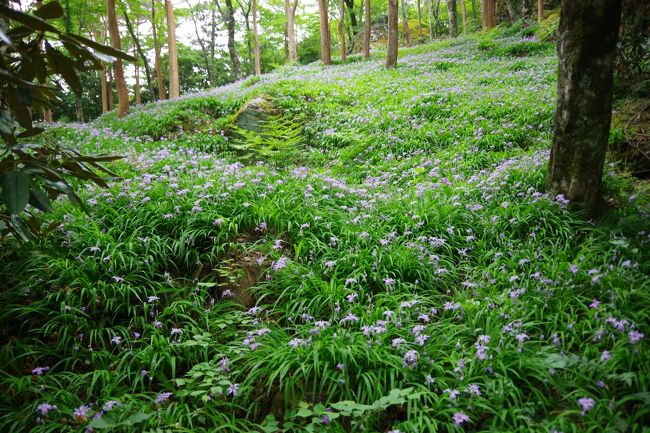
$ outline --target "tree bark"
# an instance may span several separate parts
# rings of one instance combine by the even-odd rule
[[[447,0],[447,6],[449,15],[450,29],[450,36],[453,37],[457,36],[458,31],[457,28],[456,0]]]
[[[141,105],[142,101],[141,101],[140,80],[140,75],[139,66],[136,62],[135,67],[135,85],[134,89],[135,99],[135,104],[137,105]]]
[[[198,26],[197,19],[193,11],[191,3],[187,0],[190,17],[193,23],[197,40],[200,46],[205,65],[209,83],[212,85],[216,84],[213,74],[209,54],[205,42],[200,34]]]
[[[386,59],[386,68],[394,68],[396,65],[398,53],[398,0],[388,0],[388,43]]]
[[[328,0],[318,0],[320,23],[321,45],[321,56],[322,60],[325,65],[331,65],[331,57],[330,38],[328,16]]]
[[[298,0],[285,0],[285,10],[287,18],[287,27],[289,51],[289,62],[295,62],[298,60],[297,51],[297,44],[295,26],[295,14],[298,4]]]
[[[225,18],[227,26],[228,38],[227,46],[236,79],[238,80],[242,78],[241,66],[236,49],[235,39],[236,23],[235,24],[234,10],[232,0],[225,0],[226,9],[225,14],[221,9],[217,0],[217,4],[219,7],[223,17]]]
[[[158,91],[159,99],[163,100],[166,99],[166,93],[164,85],[164,79],[162,69],[162,65],[160,55],[161,48],[158,40],[156,24],[155,19],[155,0],[151,0],[152,6],[151,18],[152,28],[152,33],[154,48],[154,56],[155,62],[156,76],[158,87]]]
[[[511,23],[515,23],[519,18],[518,8],[516,7],[515,0],[505,0],[506,6]]]
[[[403,31],[406,41],[408,47],[412,46],[412,42],[408,21],[408,7],[407,0],[402,0],[402,9],[403,27]]]
[[[126,82],[124,77],[123,64],[121,59],[117,58],[113,64],[114,73],[117,87],[118,97],[118,117],[122,117],[128,112],[129,106],[128,91],[126,86]],[[115,0],[106,0],[108,26],[111,39],[111,45],[114,49],[121,50],[121,44],[115,8]]]
[[[364,17],[364,28],[363,45],[362,49],[364,58],[369,58],[370,54],[370,47],[371,25],[371,0],[365,0]]]
[[[544,0],[538,0],[538,22],[541,24],[544,18]]]
[[[113,69],[112,65],[107,69],[108,75],[108,84],[107,88],[108,106],[109,111],[113,111],[115,107],[114,108],[113,80]]]
[[[151,95],[151,100],[154,101],[156,100],[151,74],[148,62],[146,57],[141,47],[137,33],[134,29],[126,11],[124,11],[123,15],[129,32],[134,41],[134,43],[141,61],[142,61],[144,66],[147,83],[148,88]],[[139,23],[136,17],[136,25],[140,24]]]
[[[252,0],[252,12],[253,26],[254,44],[255,66],[255,75],[257,76],[261,75],[261,62],[260,53],[259,38],[257,26],[257,0]]]
[[[417,0],[417,4],[418,24],[418,37],[420,37],[422,32],[422,23],[421,4],[421,0]]]
[[[180,95],[180,89],[178,65],[175,31],[175,23],[173,6],[171,0],[165,0],[165,11],[167,24],[168,46],[169,76],[169,98],[178,98]]]
[[[340,41],[341,49],[341,60],[343,64],[346,60],[346,47],[344,27],[345,22],[345,4],[344,0],[340,0],[339,6],[339,10],[340,16],[338,22],[338,29]]]
[[[102,68],[100,72],[101,97],[102,103],[102,114],[108,112],[108,104],[107,85],[106,68],[104,64],[102,64]]]
[[[558,106],[555,118],[555,131],[550,158],[547,188],[552,195],[562,195],[572,203],[583,209],[590,215],[595,215],[601,205],[601,189],[602,173],[611,120],[613,84],[613,67],[621,10],[621,0],[593,0],[589,2],[576,2],[572,0],[562,0],[558,48]]]
[[[348,11],[350,18],[350,22],[353,28],[354,32],[356,32],[358,27],[358,22],[356,14],[354,8],[354,0],[345,0],[345,5]]]

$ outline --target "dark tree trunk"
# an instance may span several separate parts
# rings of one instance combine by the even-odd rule
[[[516,1],[514,0],[505,0],[506,6],[511,23],[512,23],[516,22],[519,18],[518,9],[516,6]]]
[[[450,36],[454,37],[458,34],[457,27],[456,0],[447,0],[447,5],[449,14],[450,30]]]
[[[530,21],[530,20],[532,13],[532,5],[531,0],[522,0],[522,7],[521,12],[522,18],[527,25]]]
[[[153,83],[149,66],[147,59],[141,47],[139,40],[126,11],[124,11],[123,15],[129,32],[134,41],[139,57],[143,64],[145,70],[145,74],[148,86],[152,101],[156,101],[155,91],[154,90]],[[136,20],[136,26],[137,24],[137,18]]]
[[[226,9],[224,13],[217,0],[217,4],[227,24],[228,40],[227,45],[229,54],[233,68],[233,71],[237,80],[242,78],[241,66],[236,49],[235,40],[235,24],[234,9],[232,0],[225,0]]]
[[[408,47],[412,46],[412,42],[409,25],[408,22],[408,7],[407,0],[402,0],[402,5],[403,27],[403,31],[406,42]]]
[[[386,59],[386,68],[394,68],[396,65],[398,53],[398,0],[388,0],[388,43]]]
[[[611,119],[613,83],[613,67],[621,10],[621,0],[593,0],[589,2],[577,2],[573,0],[562,0],[558,48],[559,63],[558,78],[558,106],[555,118],[555,131],[549,166],[548,189],[554,196],[560,194],[593,216],[601,206],[601,187],[602,173]]]

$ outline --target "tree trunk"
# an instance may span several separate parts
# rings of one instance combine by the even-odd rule
[[[158,91],[159,99],[163,100],[166,99],[166,94],[164,84],[164,79],[162,69],[162,65],[160,55],[161,48],[158,39],[157,34],[157,30],[155,20],[155,0],[151,0],[152,2],[152,10],[151,17],[152,29],[152,33],[154,48],[154,56],[155,62],[156,76],[158,87]]]
[[[538,22],[541,24],[544,18],[544,0],[538,0]]]
[[[318,0],[320,23],[321,45],[321,56],[322,60],[325,65],[330,65],[331,63],[330,35],[329,31],[328,12],[328,0]]]
[[[340,0],[339,9],[340,17],[338,21],[338,29],[340,41],[341,49],[341,60],[344,64],[346,60],[346,47],[344,27],[345,15],[345,4],[344,0]]]
[[[356,15],[354,8],[354,0],[345,0],[345,4],[347,8],[350,18],[350,22],[352,26],[355,34],[358,28],[358,23]]]
[[[260,53],[259,38],[257,26],[257,0],[252,0],[252,12],[253,26],[254,44],[255,66],[255,75],[257,76],[261,75],[261,62]]]
[[[122,117],[128,112],[129,106],[128,89],[127,91],[126,82],[124,77],[123,64],[121,59],[117,58],[113,64],[118,96],[118,117]],[[107,12],[107,19],[111,41],[111,45],[114,49],[121,50],[121,43],[115,9],[115,0],[106,0]]]
[[[548,189],[554,196],[561,195],[593,216],[601,207],[601,184],[605,153],[608,141],[611,118],[613,83],[613,67],[621,10],[621,0],[593,0],[589,2],[576,2],[572,0],[562,0],[558,48],[558,106],[555,118],[555,131],[549,164]]]
[[[48,123],[49,124],[53,122],[52,114],[51,110],[49,106],[44,106],[42,109],[43,115],[43,119],[44,123]],[[45,51],[45,41],[42,39],[39,44],[40,51]],[[40,9],[43,5],[42,0],[37,0],[36,3],[37,9]],[[8,24],[0,29],[6,33],[8,25]],[[1,4],[6,6],[6,2],[0,1],[0,5]]]
[[[471,0],[472,4],[472,16],[474,20],[475,22],[477,18],[476,13],[476,7],[475,0]]]
[[[365,0],[364,17],[364,26],[363,47],[362,49],[364,58],[369,58],[370,54],[370,47],[371,25],[371,0]]]
[[[456,0],[447,0],[447,4],[449,16],[450,28],[450,36],[455,37],[458,32],[457,27]]]
[[[403,31],[406,41],[408,47],[412,46],[412,42],[411,37],[408,21],[408,7],[407,0],[402,0],[402,9],[403,27]]]
[[[102,64],[102,68],[100,72],[101,95],[102,105],[102,114],[108,112],[108,102],[107,87],[106,68],[104,64]]]
[[[295,26],[295,14],[298,3],[298,0],[285,0],[285,5],[287,20],[287,27],[289,51],[289,61],[294,62],[298,61],[297,50],[297,44]]]
[[[462,18],[463,28],[463,32],[466,33],[468,32],[467,25],[467,10],[465,0],[461,0],[461,8]]]
[[[190,17],[193,23],[197,40],[200,46],[208,78],[210,85],[216,85],[213,74],[209,54],[205,42],[202,37],[198,27],[197,19],[193,11],[192,6],[188,0],[188,8],[190,13]]]
[[[156,100],[151,74],[148,62],[146,57],[141,47],[137,33],[137,31],[134,31],[133,27],[126,11],[124,11],[123,15],[129,32],[134,41],[134,43],[141,61],[142,61],[144,66],[147,83],[148,88],[151,95],[151,100],[154,101]],[[136,26],[139,25],[137,18],[136,19]]]
[[[417,4],[418,24],[418,37],[420,37],[422,32],[422,23],[421,4],[421,0],[417,0]]]
[[[113,65],[111,65],[108,69],[108,84],[107,88],[108,106],[109,111],[113,111],[115,107],[114,108],[113,79]]]
[[[386,68],[394,68],[396,65],[398,53],[398,0],[388,0],[388,43],[386,59]]]
[[[233,71],[237,80],[242,78],[241,66],[236,49],[235,38],[236,25],[232,0],[225,0],[226,9],[225,14],[225,18],[227,25],[228,38],[227,45],[229,54],[233,68]]]
[[[428,11],[429,23],[429,37],[430,41],[433,41],[434,31],[433,22],[432,17],[433,19],[433,8],[432,1],[434,0],[427,0]]]
[[[178,98],[180,95],[180,89],[178,64],[176,44],[174,10],[171,0],[165,0],[165,11],[167,24],[168,46],[169,76],[169,98]]]

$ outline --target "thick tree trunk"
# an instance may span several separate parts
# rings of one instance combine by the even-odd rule
[[[164,84],[164,79],[162,70],[162,66],[160,54],[161,48],[158,40],[156,24],[155,19],[155,0],[152,0],[152,8],[151,17],[152,29],[152,33],[154,48],[154,58],[155,62],[156,78],[158,86],[158,91],[159,99],[163,100],[166,99],[166,94]]]
[[[371,0],[365,0],[364,17],[364,26],[363,47],[362,49],[364,58],[369,58],[370,54],[370,47],[371,25]]]
[[[480,7],[481,5],[481,13],[482,31],[486,31],[488,28],[487,21],[488,23],[488,1],[490,0],[481,0]]]
[[[328,0],[318,0],[320,23],[321,45],[321,57],[324,64],[327,65],[331,64],[331,57],[330,38],[328,16]]]
[[[396,65],[398,53],[398,0],[388,0],[388,43],[386,59],[386,68],[394,68]]]
[[[287,18],[287,25],[289,57],[289,61],[294,62],[298,61],[297,50],[297,45],[295,25],[295,14],[298,4],[298,0],[285,0],[285,10]]]
[[[549,164],[548,189],[553,195],[561,195],[593,216],[600,209],[602,172],[611,119],[613,83],[613,67],[621,10],[621,0],[593,0],[589,2],[577,2],[573,0],[562,0],[558,48],[559,63],[558,76],[558,105],[555,118],[555,131]]]
[[[453,37],[457,36],[458,31],[457,26],[456,0],[447,0],[447,4],[449,16],[450,28],[450,36]]]
[[[178,98],[180,95],[180,88],[176,42],[175,29],[176,25],[175,23],[173,6],[171,0],[165,0],[165,9],[167,25],[168,45],[169,77],[169,98]]]
[[[408,47],[412,46],[412,42],[408,21],[408,7],[407,0],[402,0],[402,9],[403,27],[403,31],[406,41]]]
[[[255,67],[255,75],[257,76],[261,75],[261,62],[260,53],[259,38],[257,24],[257,0],[252,0],[252,13],[253,25],[254,45]]]
[[[462,16],[463,32],[467,34],[468,29],[467,28],[467,10],[465,0],[461,0],[461,10]]]
[[[538,22],[541,24],[544,18],[544,0],[538,0]]]
[[[132,37],[140,59],[143,63],[148,88],[151,95],[151,100],[154,101],[156,100],[151,74],[148,62],[146,57],[141,47],[137,33],[137,27],[134,31],[134,29],[126,11],[123,14],[128,30]],[[136,17],[136,26],[140,25]]]
[[[122,60],[118,57],[113,63],[115,79],[116,80],[118,96],[118,117],[122,117],[128,112],[129,106],[128,92],[124,75]],[[108,26],[111,39],[111,45],[114,49],[121,50],[121,43],[115,9],[115,0],[106,0]]]
[[[339,12],[340,16],[338,22],[338,29],[341,48],[341,60],[343,64],[346,60],[346,47],[344,27],[345,21],[345,4],[344,0],[340,0],[339,7]]]
[[[481,4],[482,28],[485,32],[487,29],[495,27],[496,23],[495,22],[496,0],[481,0]]]

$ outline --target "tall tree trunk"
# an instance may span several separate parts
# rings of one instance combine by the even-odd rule
[[[340,41],[341,49],[341,61],[344,63],[346,60],[346,46],[344,29],[345,13],[345,4],[344,0],[340,0],[339,7],[339,11],[340,15],[338,23],[338,29]]]
[[[364,28],[363,45],[362,49],[364,58],[369,58],[370,52],[370,47],[371,25],[371,0],[365,0],[364,17]]]
[[[169,77],[169,98],[178,98],[180,95],[180,88],[176,42],[175,29],[176,25],[175,23],[173,6],[171,0],[165,0],[165,9],[167,25],[168,45]]]
[[[159,99],[163,100],[166,99],[166,94],[164,84],[164,79],[162,69],[161,57],[160,55],[161,49],[158,38],[156,25],[155,18],[155,0],[151,0],[152,4],[151,17],[152,29],[152,33],[154,48],[154,55],[156,74],[156,78],[158,86],[158,91]]]
[[[417,0],[417,4],[418,24],[418,39],[421,35],[422,31],[422,23],[421,4],[421,0]]]
[[[458,32],[457,27],[456,0],[447,0],[447,4],[449,16],[450,28],[450,36],[455,37]]]
[[[560,194],[592,215],[598,211],[601,205],[601,186],[603,165],[610,130],[613,86],[613,66],[621,12],[621,0],[593,0],[589,2],[577,2],[573,0],[562,0],[558,48],[558,105],[555,118],[555,131],[549,164],[548,189],[554,195]]]
[[[544,0],[538,0],[538,22],[541,24],[544,18]]]
[[[222,10],[222,15],[226,19],[228,38],[227,45],[229,54],[233,68],[233,71],[237,80],[242,78],[241,66],[236,49],[235,37],[236,25],[232,0],[225,0],[226,9],[225,16]],[[217,5],[219,5],[218,0],[217,1]]]
[[[43,120],[44,122],[49,124],[53,122],[52,113],[50,108],[44,106],[42,110],[43,114]],[[42,0],[37,0],[36,5],[37,9],[40,9],[43,5],[43,4]],[[44,51],[44,45],[45,41],[42,39],[39,44],[40,51]],[[7,6],[5,2],[0,1],[0,4]],[[1,29],[6,32],[6,28]]]
[[[254,43],[255,65],[255,75],[257,76],[261,75],[261,62],[260,53],[259,38],[257,24],[257,0],[252,0],[252,9],[253,27]]]
[[[489,0],[480,0],[481,10],[482,31],[486,31],[488,28],[488,4]]]
[[[123,15],[129,32],[134,41],[135,46],[140,59],[143,63],[147,84],[151,97],[151,101],[155,101],[156,99],[150,70],[148,62],[146,56],[145,56],[140,44],[137,29],[138,28],[134,29],[126,11],[124,11]],[[139,23],[136,17],[136,27]]]
[[[472,4],[472,16],[474,20],[475,22],[477,18],[476,11],[476,7],[475,0],[471,0]]]
[[[118,100],[118,117],[122,117],[128,112],[129,104],[128,92],[124,75],[122,59],[118,58],[113,63],[114,69],[114,73],[117,86]],[[111,45],[114,49],[121,50],[121,43],[115,8],[115,0],[106,0],[108,26],[111,39]]]
[[[113,80],[113,65],[111,65],[108,69],[108,84],[107,88],[108,106],[109,111],[113,111],[115,107],[114,107]]]
[[[325,65],[331,65],[331,55],[329,26],[328,13],[328,0],[318,0],[320,23],[321,49],[321,56],[322,60]]]
[[[285,7],[287,19],[287,31],[288,35],[289,55],[289,61],[294,62],[298,61],[297,50],[297,45],[295,25],[295,14],[298,3],[298,0],[285,0]]]
[[[406,41],[408,47],[412,46],[412,42],[411,37],[408,21],[408,7],[407,0],[402,0],[402,9],[403,27],[403,31]]]
[[[467,10],[465,0],[461,0],[461,8],[462,18],[463,28],[463,32],[466,33],[468,32],[467,25]]]
[[[398,0],[388,0],[388,44],[386,58],[386,68],[394,68],[396,65],[398,53],[398,12]]]
[[[516,1],[514,0],[505,0],[506,6],[511,23],[515,23],[519,18],[518,8],[516,6]]]
[[[191,3],[187,0],[191,20],[192,20],[196,36],[201,49],[202,55],[206,69],[207,74],[210,85],[215,85],[216,83],[213,76],[212,67],[208,51],[205,42],[202,37],[198,27],[197,19],[193,11]]]
[[[432,0],[427,0],[428,13],[429,23],[429,37],[430,41],[433,41],[434,32],[433,9]]]

